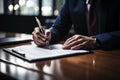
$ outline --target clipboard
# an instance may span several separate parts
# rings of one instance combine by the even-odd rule
[[[43,60],[47,60],[61,58],[70,56],[81,55],[90,53],[92,51],[84,50],[64,50],[62,49],[62,45],[61,44],[57,44],[51,45],[50,46],[51,49],[47,49],[42,47],[43,48],[39,47],[38,47],[34,44],[28,44],[30,45],[26,45],[15,47],[9,48],[5,48],[2,50],[10,54],[26,61],[31,62],[39,61]]]

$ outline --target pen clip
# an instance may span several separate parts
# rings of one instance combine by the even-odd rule
[[[21,56],[25,57],[25,54],[17,51],[13,49],[12,48],[12,52],[16,53]]]

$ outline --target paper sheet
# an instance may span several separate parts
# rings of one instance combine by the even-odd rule
[[[11,50],[13,49],[17,51],[17,52],[24,53],[26,58],[28,58],[32,60],[33,59],[41,59],[55,57],[63,56],[67,55],[78,54],[82,54],[90,52],[86,50],[64,50],[63,51],[62,46],[63,45],[59,44],[50,45],[50,49],[39,47],[38,47],[33,43],[29,45],[25,45],[12,48],[8,48]]]

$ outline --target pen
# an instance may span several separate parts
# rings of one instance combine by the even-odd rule
[[[13,49],[12,50],[12,51],[24,57],[25,57],[25,54],[23,53],[21,53]]]
[[[41,25],[40,21],[36,16],[35,18],[40,29],[40,32],[45,35],[45,33],[44,29]],[[47,48],[49,48],[49,40],[47,38],[46,41]]]

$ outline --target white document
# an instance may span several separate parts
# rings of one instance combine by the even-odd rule
[[[40,59],[38,60],[43,59],[53,58],[57,57],[71,55],[76,54],[80,54],[89,53],[89,51],[85,50],[64,50],[62,49],[62,45],[60,44],[56,44],[48,46],[50,47],[50,49],[39,47],[38,47],[33,43],[29,45],[17,46],[19,47],[7,48],[10,50],[14,49],[16,51],[20,53],[24,53],[25,54],[25,58],[30,60],[34,60],[35,58],[35,60]]]

